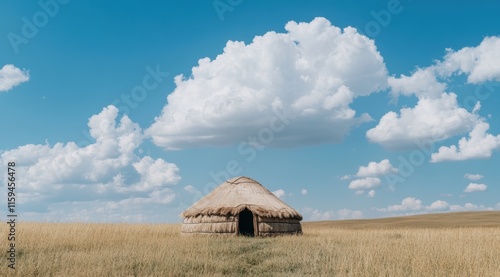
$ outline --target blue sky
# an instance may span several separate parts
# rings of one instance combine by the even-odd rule
[[[0,97],[1,129],[0,152],[2,163],[16,161],[18,178],[18,210],[24,220],[124,222],[178,222],[180,213],[227,177],[244,174],[257,180],[310,220],[381,217],[416,213],[500,209],[499,137],[500,26],[496,23],[500,5],[491,1],[472,4],[466,1],[441,2],[421,1],[288,1],[286,5],[278,1],[133,1],[123,2],[42,0],[38,2],[9,1],[0,3]],[[5,189],[1,201],[6,204]]]

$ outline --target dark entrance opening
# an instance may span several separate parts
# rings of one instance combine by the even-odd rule
[[[246,207],[244,210],[239,213],[239,221],[238,223],[239,235],[241,235],[253,237],[255,235],[254,234],[253,213],[249,210]]]

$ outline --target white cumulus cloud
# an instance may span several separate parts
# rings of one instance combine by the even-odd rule
[[[412,197],[407,197],[400,204],[394,205],[390,205],[386,208],[375,208],[376,211],[387,213],[392,213],[395,215],[402,214],[406,215],[410,214],[414,214],[430,212],[442,212],[449,211],[453,212],[460,211],[489,210],[493,210],[491,207],[487,207],[483,205],[476,205],[471,203],[467,203],[463,205],[454,204],[450,204],[446,201],[438,200],[427,206],[423,205],[422,200]]]
[[[493,210],[493,208],[482,205],[476,205],[472,203],[467,203],[462,206],[460,205],[451,205],[450,207],[450,211],[455,211],[453,212],[460,211],[470,211],[485,210],[489,211]]]
[[[374,197],[376,193],[374,189],[380,186],[381,181],[378,177],[380,176],[397,173],[399,170],[393,167],[388,159],[385,159],[379,162],[369,162],[367,166],[360,166],[355,176],[360,178],[354,180],[350,182],[349,187],[350,189],[357,190],[355,193],[357,195],[362,195],[366,192],[363,190],[370,190],[367,195],[369,197]],[[345,175],[348,178],[342,178],[342,180],[346,180],[353,176]]]
[[[301,192],[302,195],[307,195],[308,192],[307,189],[302,189]]]
[[[412,95],[429,97],[430,98],[438,98],[446,88],[446,84],[439,82],[436,77],[432,70],[424,69],[419,69],[410,76],[402,75],[398,78],[392,76],[388,78],[388,83],[391,89],[391,92],[395,98],[401,95],[410,96]]]
[[[487,186],[484,184],[471,183],[466,187],[467,188],[463,191],[467,193],[474,192],[478,192],[485,191],[487,190]]]
[[[142,158],[139,162],[134,163],[133,166],[138,173],[140,174],[141,178],[138,185],[135,186],[135,189],[139,191],[147,191],[164,186],[170,184],[174,184],[180,181],[179,168],[175,164],[166,162],[166,161],[160,158],[156,159],[156,160],[148,156]]]
[[[399,170],[393,167],[388,159],[385,159],[381,161],[377,163],[378,162],[371,162],[366,166],[360,166],[356,176],[360,177],[364,177],[377,176],[384,175],[392,173],[397,173],[398,171]]]
[[[439,200],[437,200],[430,205],[426,207],[426,210],[433,211],[439,211],[446,210],[449,208],[449,204],[445,201]]]
[[[419,199],[412,197],[408,197],[404,199],[403,199],[401,203],[402,204],[393,205],[386,207],[388,208],[383,208],[377,210],[384,212],[400,212],[413,211],[417,211],[422,210],[423,206],[422,205],[422,201]]]
[[[75,142],[57,143],[53,146],[47,145],[37,145],[29,144],[4,152],[2,156],[2,161],[13,160],[18,162],[25,179],[25,186],[37,190],[45,190],[49,187],[57,187],[64,184],[73,183],[86,183],[110,181],[118,170],[130,165],[136,158],[134,151],[141,143],[144,137],[138,124],[132,122],[126,115],[122,117],[118,124],[116,122],[118,111],[113,105],[103,109],[100,114],[92,116],[89,120],[90,133],[96,142],[80,148]]]
[[[370,189],[378,187],[380,185],[381,181],[379,178],[375,177],[366,177],[368,178],[359,179],[351,181],[349,185],[349,189],[360,190]]]
[[[68,201],[48,203],[46,211],[28,211],[22,213],[23,219],[29,221],[58,222],[101,222],[105,223],[116,222],[121,223],[125,222],[136,223],[144,222],[153,223],[164,223],[167,215],[171,221],[178,220],[177,216],[178,212],[171,209],[170,212],[158,213],[158,209],[166,210],[166,205],[172,203],[176,195],[172,190],[165,188],[165,189],[154,191],[143,197],[131,197],[120,200],[102,200]]]
[[[8,64],[3,66],[0,70],[0,92],[5,91],[7,91],[20,84],[29,80],[29,75],[28,71],[20,69],[11,64]]]
[[[353,126],[372,119],[368,114],[357,115],[350,105],[355,98],[385,89],[387,80],[387,72],[383,59],[372,40],[360,34],[352,26],[343,29],[333,26],[326,18],[317,18],[308,23],[287,22],[284,33],[269,32],[261,36],[256,36],[251,43],[228,41],[221,55],[212,60],[208,58],[200,59],[197,66],[193,67],[191,75],[187,77],[180,75],[175,77],[176,88],[167,98],[167,104],[146,133],[152,137],[155,144],[168,149],[177,149],[195,146],[218,145],[229,145],[239,143],[259,134],[263,130],[272,131],[272,138],[266,144],[279,147],[339,142]]]
[[[458,146],[452,145],[448,147],[444,146],[440,147],[437,153],[433,153],[431,157],[431,162],[454,161],[458,161],[472,159],[483,159],[490,158],[494,150],[500,148],[500,135],[495,136],[486,132],[489,128],[489,124],[485,122],[481,122],[475,126],[473,130],[469,134],[469,138],[462,137],[459,141]]]
[[[477,114],[481,106],[478,101],[471,112],[463,108],[457,103],[457,97],[455,93],[447,91],[447,83],[452,82],[457,74],[466,74],[469,83],[477,83],[500,80],[500,64],[493,62],[500,59],[500,37],[487,37],[476,47],[466,47],[456,52],[449,49],[443,59],[428,67],[418,69],[410,76],[401,75],[397,77],[392,76],[388,78],[388,84],[394,97],[415,95],[418,99],[416,106],[402,108],[399,112],[391,111],[385,114],[380,120],[377,126],[367,131],[366,135],[369,140],[391,149],[416,147],[418,142],[434,142],[444,140],[470,131],[484,123],[484,119]],[[486,149],[477,155],[483,157],[492,152]],[[468,159],[467,155],[463,155],[463,159]],[[475,158],[475,153],[469,158]],[[452,152],[457,149],[451,149]]]
[[[118,119],[118,109],[113,106],[107,106],[100,113],[91,117],[88,124],[93,141],[86,146],[79,146],[74,142],[38,145],[30,144],[5,151],[1,154],[1,161],[3,165],[10,161],[16,161],[16,170],[21,177],[23,185],[18,191],[29,198],[25,205],[37,204],[58,207],[58,201],[70,202],[74,199],[84,202],[98,198],[102,201],[115,202],[119,201],[149,204],[162,204],[170,203],[175,195],[168,187],[176,184],[180,180],[179,169],[175,164],[169,163],[160,158],[156,159],[149,156],[139,157],[136,152],[144,138],[140,126],[129,119],[126,115]],[[29,208],[25,207],[28,213]]]
[[[444,61],[439,64],[438,68],[441,74],[449,75],[456,72],[467,75],[467,81],[470,83],[479,83],[487,81],[500,81],[500,63],[496,62],[500,60],[500,37],[487,37],[476,47],[466,47],[456,51],[447,48],[448,52],[445,57]]]
[[[416,106],[412,108],[405,108],[401,109],[399,114],[395,112],[389,112],[382,117],[376,127],[367,131],[367,137],[370,141],[378,143],[387,148],[394,149],[415,146],[416,142],[433,141],[443,140],[468,131],[472,129],[480,120],[477,114],[468,112],[467,110],[458,106],[456,93],[443,93],[439,97],[433,98],[421,97],[418,101]]]

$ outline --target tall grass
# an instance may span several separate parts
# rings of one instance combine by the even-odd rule
[[[352,229],[334,228],[311,224],[304,225],[304,235],[267,238],[179,236],[180,225],[98,224],[79,224],[19,223],[16,237],[18,257],[16,270],[7,268],[6,251],[2,250],[0,276],[291,276],[500,276],[500,228],[388,229]],[[4,238],[1,249],[7,248],[6,234]],[[7,233],[7,226],[1,226],[1,234]]]

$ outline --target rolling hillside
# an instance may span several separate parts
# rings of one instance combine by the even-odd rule
[[[482,211],[478,212],[465,212],[441,213],[418,215],[399,217],[395,217],[372,219],[346,220],[309,222],[304,222],[303,225],[309,227],[324,227],[358,229],[364,229],[395,228],[451,228],[474,227],[500,227],[500,211]]]

